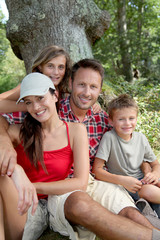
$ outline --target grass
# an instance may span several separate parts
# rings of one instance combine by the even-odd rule
[[[58,233],[53,232],[53,231],[48,228],[38,240],[54,240],[52,239],[57,240],[69,240],[69,238],[61,235]],[[96,240],[100,240],[97,236],[96,239]]]

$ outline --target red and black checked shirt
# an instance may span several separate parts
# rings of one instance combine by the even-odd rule
[[[9,124],[19,124],[23,122],[26,115],[26,113],[22,112],[12,112],[14,113],[10,113],[0,114],[4,117],[5,117]]]
[[[99,143],[102,137],[105,132],[111,130],[111,127],[108,122],[108,116],[106,112],[102,111],[99,113],[94,114],[91,107],[91,109],[89,109],[83,121],[83,124],[85,124],[87,129],[89,141],[89,147],[90,163],[92,167],[93,163],[93,162],[98,149]],[[71,98],[67,97],[66,99],[62,99],[60,103],[59,114],[61,120],[68,122],[80,122],[79,120],[74,114],[71,109],[69,99]]]

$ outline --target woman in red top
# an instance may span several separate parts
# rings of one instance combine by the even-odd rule
[[[21,89],[19,101],[23,100],[27,108],[28,114],[22,125],[10,125],[8,133],[16,149],[17,153],[18,162],[11,177],[5,176],[0,176],[0,211],[4,215],[0,214],[0,239],[18,240],[22,238],[23,232],[27,219],[27,211],[32,204],[32,215],[36,212],[38,202],[38,198],[43,198],[47,199],[47,195],[60,195],[77,190],[85,190],[88,182],[89,168],[89,162],[88,139],[86,129],[82,124],[72,123],[66,123],[60,120],[57,113],[56,106],[57,98],[55,94],[55,88],[52,82],[47,76],[40,73],[31,73],[24,78],[21,85]],[[65,178],[69,175],[70,168],[74,162],[74,177],[68,180]]]

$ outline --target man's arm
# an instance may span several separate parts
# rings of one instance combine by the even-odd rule
[[[9,175],[10,175],[13,173],[15,165],[17,161],[17,154],[13,146],[9,136],[7,132],[8,127],[9,125],[5,118],[2,116],[0,116],[0,173],[2,176],[6,174]]]

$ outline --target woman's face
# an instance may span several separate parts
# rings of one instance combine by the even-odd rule
[[[53,96],[49,91],[43,96],[28,96],[24,98],[24,102],[27,108],[27,110],[31,115],[34,118],[38,121],[42,123],[47,121],[48,120],[53,116],[55,116],[56,108],[55,104],[57,100],[57,99],[54,93]]]
[[[41,72],[42,73],[46,75],[51,79],[54,84],[54,86],[58,86],[58,85],[63,79],[65,74],[66,68],[66,57],[63,55],[59,55],[61,56],[58,56],[52,59],[48,62],[39,66],[39,68]]]

